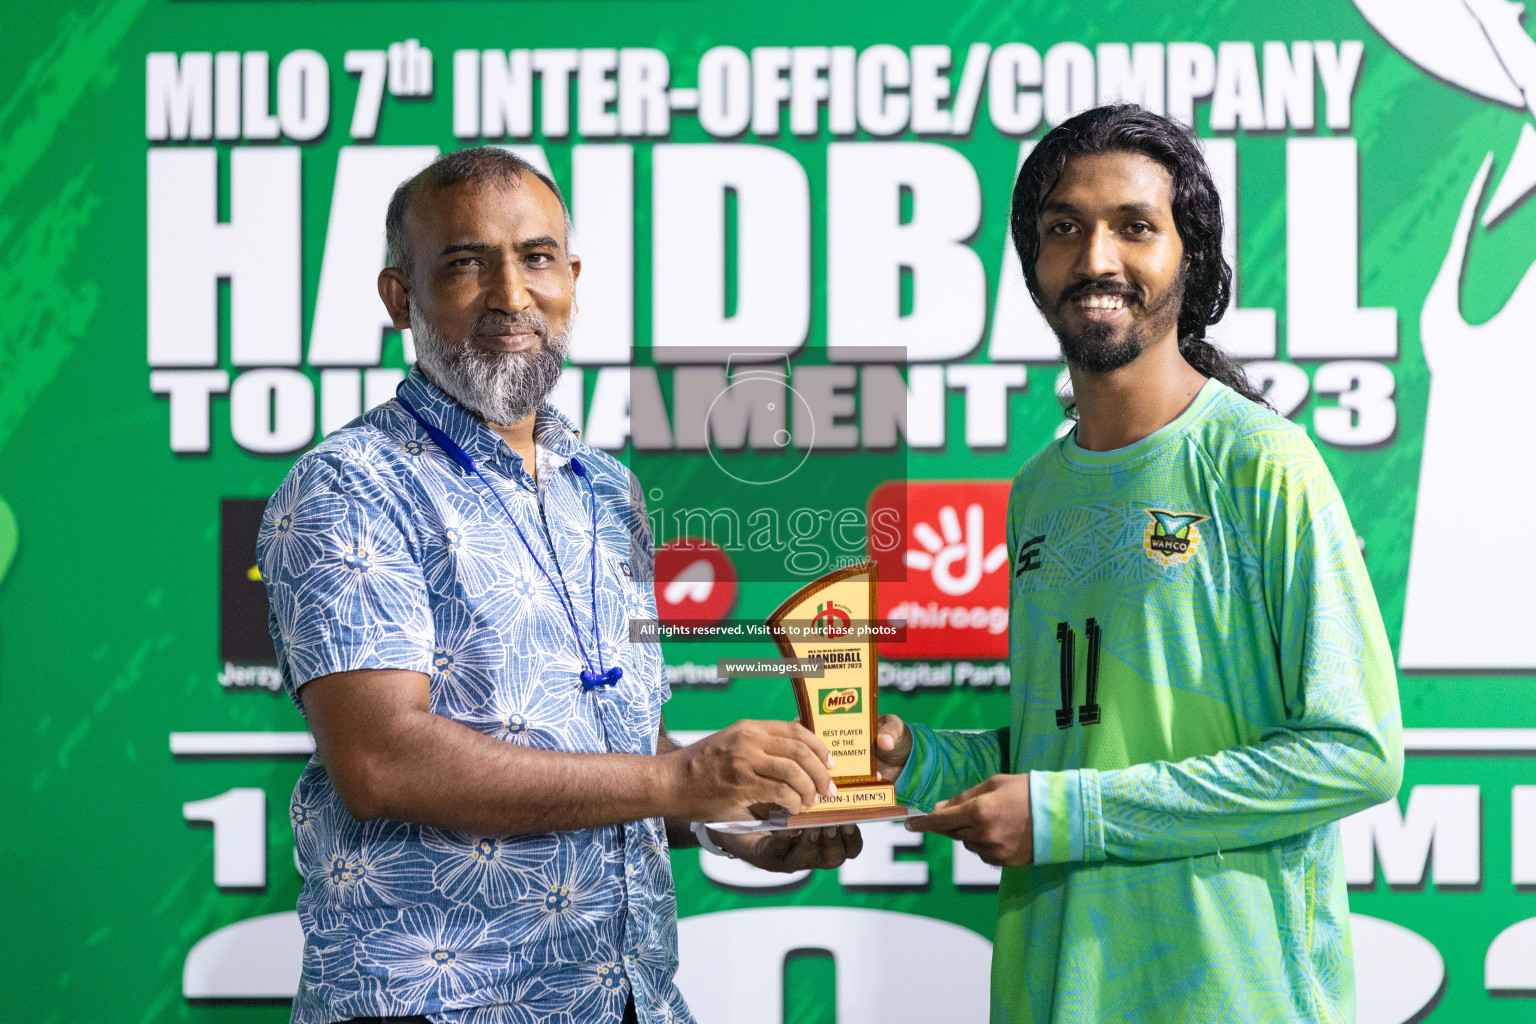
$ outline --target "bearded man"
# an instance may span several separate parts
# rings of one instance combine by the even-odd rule
[[[1272,412],[1238,367],[1204,338],[1230,301],[1231,273],[1221,254],[1221,206],[1200,149],[1182,125],[1133,105],[1096,108],[1067,120],[1042,138],[1023,165],[1014,187],[1011,228],[1030,292],[1060,341],[1079,413],[1074,429],[1025,464],[1009,494],[1011,723],[998,733],[940,732],[886,715],[881,724],[882,769],[904,803],[937,809],[907,827],[952,837],[1003,870],[992,970],[992,1021],[1005,1023],[1353,1021],[1355,1013],[1347,899],[1337,819],[1395,796],[1402,777],[1401,723],[1391,651],[1347,512],[1326,467],[1303,429]]]
[[[586,445],[547,400],[567,355],[580,260],[567,252],[568,218],[560,191],[546,175],[500,148],[477,148],[446,155],[396,190],[385,220],[391,264],[379,274],[379,292],[397,328],[411,328],[419,361],[393,399],[335,432],[299,460],[267,507],[257,560],[271,600],[271,628],[286,688],[313,730],[318,749],[295,788],[290,811],[304,883],[297,907],[307,943],[293,1020],[302,1024],[389,1018],[450,1022],[691,1021],[673,981],[678,949],[669,846],[703,844],[773,871],[838,866],[862,845],[853,827],[744,837],[714,835],[695,823],[737,816],[765,802],[800,811],[833,791],[826,748],[793,722],[741,722],[681,750],[666,737],[659,710],[669,694],[657,645],[628,642],[630,620],[655,618],[652,543],[638,484],[615,459]]]

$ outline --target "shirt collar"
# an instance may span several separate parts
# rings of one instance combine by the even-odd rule
[[[467,410],[424,375],[419,367],[413,367],[397,393],[409,402],[425,420],[445,433],[476,461],[491,464],[501,461],[509,463],[512,469],[522,469],[522,459],[496,432]],[[559,466],[585,450],[572,423],[546,400],[536,412],[533,434],[536,445],[547,448],[559,457]]]

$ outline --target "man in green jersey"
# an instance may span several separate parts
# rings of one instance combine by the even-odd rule
[[[1229,303],[1231,273],[1221,254],[1221,205],[1197,145],[1179,124],[1130,105],[1092,109],[1049,132],[1024,163],[1013,194],[1012,229],[1030,292],[1063,345],[1078,415],[1074,430],[1031,459],[1009,495],[1011,724],[997,733],[945,732],[882,718],[880,759],[902,802],[935,810],[908,827],[950,836],[1003,870],[992,973],[992,1020],[1000,1022],[1270,1022],[1354,1020],[1353,968],[1337,819],[1395,796],[1402,773],[1400,717],[1392,657],[1355,535],[1334,483],[1305,431],[1272,412],[1236,366],[1203,338]]]

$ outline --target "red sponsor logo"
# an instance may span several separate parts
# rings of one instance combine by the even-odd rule
[[[817,604],[817,611],[812,620],[812,628],[817,634],[830,637],[843,635],[851,632],[851,618],[846,607],[829,600]]]
[[[664,545],[656,551],[654,587],[659,621],[666,623],[682,623],[709,624],[725,618],[734,605],[738,592],[738,577],[729,556],[719,546],[701,538],[681,538]]]
[[[879,565],[879,611],[883,620],[906,620],[906,641],[881,643],[880,656],[891,659],[1002,659],[1007,657],[1008,625],[1008,555],[1005,541],[1009,481],[892,481],[877,487],[868,500],[870,521],[894,524],[889,532],[901,539],[883,550],[871,530],[870,555]]]

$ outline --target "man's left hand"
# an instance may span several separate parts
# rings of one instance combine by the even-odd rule
[[[908,819],[907,827],[910,831],[939,833],[957,840],[987,863],[1001,867],[1019,867],[1033,862],[1032,815],[1028,774],[995,775],[986,781],[936,805],[934,812],[929,815]]]
[[[711,833],[712,838],[720,848],[759,868],[776,872],[792,872],[808,869],[835,868],[858,855],[862,849],[862,836],[856,825],[842,825],[737,835]]]

